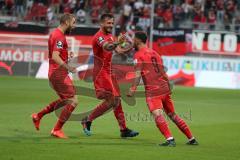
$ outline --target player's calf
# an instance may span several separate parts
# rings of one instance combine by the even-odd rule
[[[90,136],[92,135],[91,128],[92,121],[94,120],[105,113],[107,113],[107,111],[111,111],[114,108],[118,106],[120,102],[120,98],[118,97],[109,97],[104,100],[104,102],[99,105],[92,111],[90,115],[83,120],[82,121],[81,123],[83,127],[83,131],[85,135]]]
[[[154,117],[156,125],[161,133],[163,134],[166,140],[170,140],[174,139],[171,133],[167,123],[163,115],[163,110],[161,109],[157,109],[155,110],[154,111],[153,109],[152,114]]]
[[[182,132],[183,133],[184,133],[186,137],[187,137],[189,141],[188,140],[187,144],[192,145],[197,145],[198,143],[194,137],[193,136],[188,125],[187,125],[183,119],[174,112],[172,113],[168,113],[169,118],[173,121]]]
[[[74,96],[74,97],[64,100],[65,102],[66,100],[66,104],[63,108],[59,116],[57,123],[56,122],[55,126],[52,131],[51,134],[52,135],[59,138],[66,138],[65,134],[63,133],[62,128],[66,121],[68,121],[70,117],[72,112],[73,112],[76,107],[78,103],[78,101],[77,96]]]
[[[163,110],[161,109],[157,109],[152,111],[152,114],[154,117],[156,125],[161,133],[162,133],[166,140],[167,141],[161,144],[158,145],[163,146],[175,147],[176,145],[175,141],[171,133],[167,123],[163,115]]]

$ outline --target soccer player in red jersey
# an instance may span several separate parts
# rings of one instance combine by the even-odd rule
[[[32,119],[36,129],[39,130],[40,121],[44,115],[48,114],[61,107],[63,108],[57,122],[55,126],[51,132],[51,135],[60,138],[67,138],[67,137],[62,130],[63,125],[68,119],[75,108],[77,106],[78,102],[77,96],[75,94],[75,88],[72,81],[68,75],[69,72],[75,73],[76,69],[68,65],[68,45],[66,40],[65,33],[69,32],[75,27],[75,23],[76,19],[72,14],[64,14],[60,19],[60,25],[51,33],[48,41],[49,57],[49,70],[48,75],[50,83],[52,87],[60,98],[52,102],[40,111],[40,112],[32,114]]]
[[[116,42],[112,35],[112,31],[114,23],[114,18],[112,14],[106,14],[101,15],[100,22],[100,28],[98,32],[94,36],[92,43],[94,58],[93,79],[97,98],[103,100],[103,102],[95,108],[85,121],[82,122],[84,133],[89,136],[91,133],[90,128],[93,120],[100,116],[110,109],[114,109],[114,114],[118,122],[120,129],[121,137],[136,137],[139,133],[135,131],[131,130],[126,127],[126,123],[120,99],[120,93],[118,84],[115,77],[112,72],[111,68],[112,56],[113,52],[117,47],[120,44],[124,41],[124,36],[120,36]]]
[[[128,96],[133,96],[140,82],[141,76],[145,87],[146,101],[149,109],[153,116],[155,120],[156,125],[159,129],[166,139],[166,143],[160,144],[163,146],[175,146],[176,144],[172,135],[168,127],[168,125],[163,115],[163,110],[169,117],[186,136],[189,140],[187,144],[194,145],[198,144],[196,140],[193,136],[188,126],[175,112],[174,106],[171,97],[171,92],[168,77],[164,69],[163,62],[160,55],[156,52],[146,46],[147,36],[145,32],[139,32],[141,31],[135,33],[134,42],[134,47],[137,51],[134,56],[134,61],[136,73],[136,77],[133,83],[131,88],[129,89]]]

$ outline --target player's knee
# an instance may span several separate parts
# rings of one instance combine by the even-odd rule
[[[119,106],[120,102],[120,98],[119,97],[115,97],[112,103],[113,108],[115,108]]]
[[[110,106],[114,108],[117,106],[117,102],[114,100],[110,102]]]
[[[115,97],[114,103],[114,107],[120,106],[119,105],[121,102],[120,98],[118,96],[116,99]]]
[[[105,101],[105,105],[109,106],[109,108],[113,107],[113,101],[109,99],[106,99]]]
[[[78,98],[76,96],[72,98],[70,99],[69,99],[72,105],[75,107],[77,106],[79,102],[78,103]]]
[[[163,110],[161,109],[157,109],[153,111],[152,110],[152,114],[155,118],[156,117],[163,115]]]
[[[78,104],[79,103],[78,98],[74,98],[73,103],[74,106],[76,107]]]
[[[113,108],[118,106],[120,102],[120,98],[111,97],[113,98],[106,99],[106,103],[107,102],[109,106],[113,107]]]
[[[171,112],[167,114],[170,119],[173,120],[174,120],[176,113],[175,112]]]

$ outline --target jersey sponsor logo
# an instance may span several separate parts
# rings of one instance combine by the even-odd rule
[[[57,48],[62,49],[63,47],[63,42],[59,41],[58,40],[56,46],[57,44]]]
[[[98,40],[100,44],[104,42],[104,38],[103,37],[99,37]]]

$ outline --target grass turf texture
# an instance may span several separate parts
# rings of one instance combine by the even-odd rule
[[[224,160],[222,159],[235,160],[240,159],[239,149],[240,145],[239,135],[240,131],[240,120],[239,116],[240,110],[240,105],[239,90],[225,90],[215,89],[193,88],[175,87],[173,95],[176,110],[187,122],[200,143],[200,146],[189,146],[185,145],[186,139],[171,122],[170,126],[177,143],[177,147],[173,148],[168,148],[160,147],[156,145],[164,140],[160,134],[153,121],[147,121],[145,116],[148,112],[144,98],[138,98],[136,106],[129,106],[123,102],[124,109],[128,116],[128,127],[141,132],[138,137],[131,139],[121,139],[119,136],[119,131],[117,123],[112,112],[94,121],[93,126],[94,135],[90,138],[83,135],[80,123],[75,121],[69,122],[65,125],[64,131],[71,139],[65,140],[52,138],[49,134],[56,121],[56,117],[54,113],[46,116],[42,120],[39,133],[35,131],[30,118],[31,113],[38,111],[44,106],[57,97],[48,84],[48,80],[37,80],[32,78],[14,77],[0,77],[0,160],[27,160],[33,159],[38,160],[47,159],[104,159],[102,160],[111,159],[121,160],[125,158],[133,159],[154,159],[195,160]],[[79,100],[80,104],[74,113],[78,113],[93,107],[100,102],[97,99],[84,96],[79,96]],[[92,87],[92,83],[76,82],[78,86],[85,86]],[[138,112],[141,118],[135,117]]]

